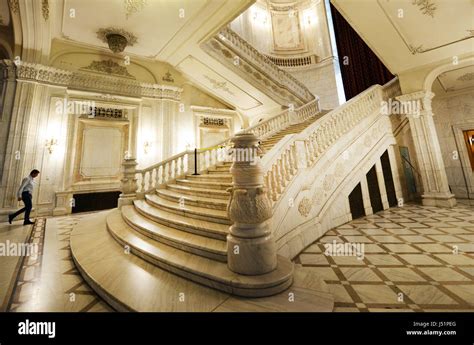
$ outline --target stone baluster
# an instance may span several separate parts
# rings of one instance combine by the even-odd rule
[[[180,176],[185,174],[185,158],[184,154],[181,158],[180,163]]]
[[[233,223],[227,236],[228,250],[228,268],[234,272],[246,275],[259,275],[271,272],[277,268],[277,258],[275,241],[269,223],[272,213],[272,205],[267,195],[267,191],[264,185],[264,175],[259,159],[255,162],[249,161],[234,161],[230,171],[233,177],[233,186],[230,190],[231,196],[227,209],[229,217]],[[254,135],[241,133],[233,137],[232,141],[234,149],[252,150],[257,153],[258,147],[258,138]]]
[[[121,193],[119,197],[118,204],[119,209],[124,205],[129,205],[133,203],[137,196],[137,186],[136,169],[137,163],[135,158],[125,158],[122,164],[122,170],[123,176],[121,180]]]

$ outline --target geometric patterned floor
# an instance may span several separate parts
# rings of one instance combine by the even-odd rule
[[[15,292],[13,296],[10,311],[45,312],[102,312],[113,311],[87,284],[76,269],[71,256],[69,242],[70,234],[74,225],[81,219],[88,216],[87,212],[82,214],[44,219],[47,227],[41,226],[43,219],[38,220],[33,229],[36,238],[42,238],[44,242],[42,254],[34,267],[34,271],[30,272],[28,267],[24,267],[19,275]]]
[[[460,205],[454,208],[447,209],[408,204],[400,208],[394,208],[350,222],[328,232],[320,239],[305,249],[294,261],[306,267],[312,267],[325,280],[335,297],[335,311],[365,311],[413,311],[417,312],[430,311],[474,311],[474,206]],[[335,256],[325,255],[327,242],[333,244],[334,240],[338,243],[364,244],[363,258],[359,259],[355,256]]]
[[[417,312],[432,311],[474,311],[474,206],[461,205],[451,209],[446,209],[408,204],[400,208],[394,208],[350,222],[330,231],[324,236],[308,247],[295,259],[296,263],[313,268],[327,283],[335,298],[335,311],[341,312],[348,311],[413,311]],[[36,262],[25,262],[23,268],[18,277],[10,311],[104,312],[113,310],[91,290],[76,270],[70,254],[69,241],[71,230],[78,221],[89,214],[83,214],[49,218],[42,220],[33,228],[31,240],[42,243],[41,259]],[[363,259],[353,256],[325,256],[325,244],[342,243],[363,244]]]

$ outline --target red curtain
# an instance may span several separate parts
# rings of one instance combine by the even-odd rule
[[[394,78],[394,77],[356,32],[331,3],[331,11],[333,22],[338,53],[346,100],[348,100],[375,84],[382,85]],[[344,64],[345,59],[348,63]]]

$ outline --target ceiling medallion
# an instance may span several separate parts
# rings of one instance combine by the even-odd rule
[[[435,10],[437,9],[436,5],[431,1],[433,0],[413,0],[412,3],[412,5],[414,5],[418,6],[420,11],[422,11],[423,14],[426,15],[433,17],[434,17]]]
[[[126,15],[126,19],[127,19],[133,14],[137,13],[143,9],[145,7],[147,0],[124,0],[124,4]]]
[[[122,29],[110,27],[108,28],[102,28],[97,31],[97,36],[102,42],[107,43],[109,47],[114,53],[118,53],[123,52],[126,46],[132,46],[137,43],[137,39],[135,35]]]

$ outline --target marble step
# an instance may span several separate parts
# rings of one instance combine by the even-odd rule
[[[170,212],[159,209],[151,205],[144,200],[135,200],[134,203],[137,211],[144,216],[161,224],[199,235],[215,239],[226,240],[229,230],[229,225],[202,220],[183,216]]]
[[[134,206],[130,205],[121,207],[121,212],[124,219],[127,224],[144,235],[162,243],[187,252],[223,262],[227,262],[227,246],[226,241],[214,239],[186,232],[157,223],[149,219],[138,213]]]
[[[156,192],[160,197],[165,199],[179,203],[182,202],[185,204],[219,210],[227,210],[227,200],[217,200],[214,198],[192,195],[192,196],[168,189],[158,189]]]
[[[168,184],[167,189],[183,194],[202,197],[211,198],[215,199],[228,200],[230,196],[230,194],[224,190],[209,189],[201,188],[190,187],[186,185]]]
[[[252,297],[270,296],[285,290],[291,285],[294,266],[292,262],[286,258],[278,257],[278,267],[270,273],[256,276],[246,276],[237,274],[229,270],[227,264],[189,253],[183,251],[161,243],[139,233],[130,228],[122,217],[119,210],[114,210],[107,217],[107,228],[112,236],[123,246],[129,246],[130,252],[155,265],[189,280],[229,293],[241,296]]]
[[[154,207],[180,215],[186,217],[224,224],[231,225],[232,223],[228,217],[227,211],[206,208],[188,205],[188,204],[181,205],[177,202],[170,201],[159,196],[154,194],[149,195],[145,195],[145,200]]]
[[[209,175],[211,174],[191,175],[186,175],[186,179],[196,181],[215,182],[232,183],[232,176],[229,172],[229,174],[217,174]]]
[[[209,169],[208,169],[207,173],[210,174],[215,175],[219,174],[217,175],[227,174],[231,174],[229,170],[231,168],[224,170],[215,170],[211,168]]]
[[[334,299],[325,283],[312,268],[295,265],[293,283],[290,288],[275,295],[259,298],[242,298],[193,282],[154,265],[133,254],[125,254],[123,246],[116,241],[107,230],[106,217],[111,211],[94,213],[82,219],[74,227],[70,238],[71,254],[77,269],[89,286],[103,299],[117,311],[150,312],[328,312],[333,310]],[[287,295],[292,291],[297,298],[290,301]],[[182,293],[186,299],[182,300],[177,292]]]
[[[229,188],[232,187],[232,183],[230,182],[202,181],[198,180],[178,179],[177,178],[176,183],[176,184],[181,185],[198,188],[204,189],[221,190],[225,191]]]
[[[225,173],[229,174],[231,172],[229,172],[231,165],[227,166],[218,166],[212,167],[208,169],[208,172],[219,173]]]

